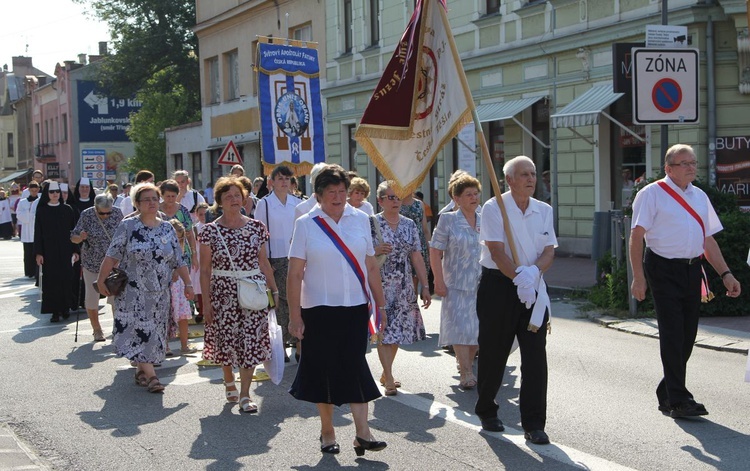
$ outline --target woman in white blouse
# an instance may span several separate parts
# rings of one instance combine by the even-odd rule
[[[315,180],[314,189],[319,205],[296,221],[289,256],[289,267],[287,286],[290,314],[289,332],[302,341],[302,354],[296,377],[289,391],[295,398],[317,404],[321,420],[321,452],[335,454],[340,452],[333,426],[333,405],[350,404],[356,430],[354,442],[355,451],[359,457],[367,450],[378,451],[386,448],[386,442],[373,440],[368,423],[368,402],[382,396],[370,372],[365,356],[367,345],[369,313],[367,286],[372,294],[373,302],[382,309],[385,303],[378,266],[374,256],[368,216],[346,204],[349,181],[343,168],[337,165],[329,165],[319,173]],[[336,238],[343,242],[353,256],[363,278],[359,279],[352,267],[334,242]],[[379,329],[385,326],[385,312],[382,312]]]

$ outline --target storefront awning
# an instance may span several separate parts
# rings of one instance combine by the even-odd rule
[[[33,169],[29,168],[29,169],[24,170],[13,173],[1,179],[0,178],[0,183],[12,182],[16,179],[24,177],[33,172]]]
[[[567,128],[580,126],[597,124],[599,123],[600,115],[607,107],[624,95],[624,93],[614,93],[612,84],[607,84],[593,87],[567,105],[558,113],[551,116],[551,124],[553,128]]]
[[[486,122],[511,119],[525,132],[533,139],[545,148],[551,147],[542,141],[517,119],[515,116],[533,105],[544,97],[539,96],[528,98],[492,103],[482,104],[476,107],[476,111],[480,122]]]
[[[533,105],[544,97],[527,98],[486,104],[482,104],[476,107],[477,114],[479,117],[480,122],[485,122],[510,119],[521,112]]]

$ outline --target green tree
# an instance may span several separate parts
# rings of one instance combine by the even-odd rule
[[[165,128],[189,122],[200,120],[200,113],[192,110],[189,101],[189,95],[182,86],[178,85],[167,91],[156,90],[152,82],[160,83],[164,80],[163,75],[170,74],[169,69],[156,74],[136,96],[143,102],[142,108],[136,113],[131,114],[131,124],[128,135],[135,145],[135,156],[129,160],[128,166],[133,173],[144,168],[153,171],[157,180],[165,179],[166,175],[166,147],[163,133]]]

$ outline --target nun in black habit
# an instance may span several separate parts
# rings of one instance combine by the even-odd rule
[[[94,206],[94,196],[92,189],[90,178],[83,177],[77,183],[73,192],[70,193],[66,203],[74,209],[76,225],[82,212],[87,209]],[[71,309],[76,310],[81,308],[85,308],[85,290],[94,288],[90,286],[86,287],[82,281],[81,261],[77,261],[72,268],[71,299]],[[80,243],[77,248],[80,253]],[[81,244],[86,244],[89,242],[85,241]]]
[[[42,282],[42,302],[41,313],[52,313],[51,322],[58,322],[62,316],[66,320],[69,316],[69,307],[71,303],[71,268],[73,261],[78,260],[78,247],[70,241],[70,233],[74,229],[76,222],[73,208],[61,201],[60,183],[52,181],[44,182],[42,193],[37,208],[34,241],[34,249],[36,261],[43,273]]]

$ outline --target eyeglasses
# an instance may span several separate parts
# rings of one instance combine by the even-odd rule
[[[50,190],[48,191],[51,195],[51,193],[61,193],[61,191],[59,190]]]
[[[381,198],[386,199],[387,199],[391,201],[400,201],[400,199],[398,196],[394,195],[385,195]]]
[[[111,211],[107,212],[96,211],[98,215],[107,216],[111,215],[112,213]]]
[[[159,198],[153,197],[151,198],[143,198],[138,201],[140,203],[157,203],[159,202]]]
[[[679,166],[686,169],[689,168],[693,168],[697,167],[697,161],[693,160],[689,161],[683,161],[683,162],[668,164],[673,167]]]

